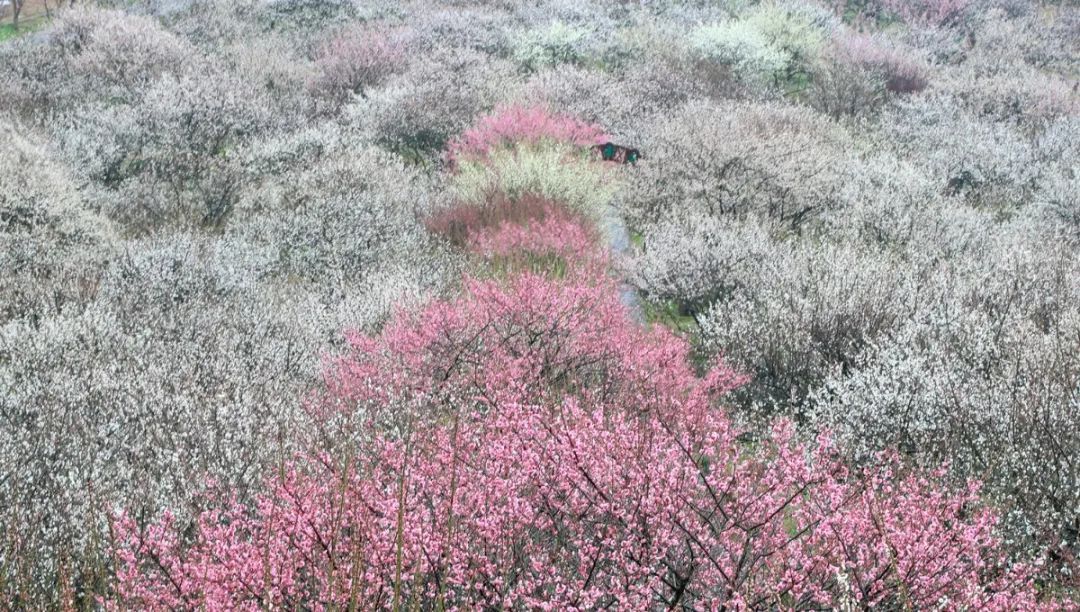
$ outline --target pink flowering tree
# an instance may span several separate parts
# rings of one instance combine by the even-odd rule
[[[316,50],[315,64],[318,74],[308,83],[311,91],[327,99],[333,110],[344,104],[354,95],[365,96],[368,89],[379,86],[395,73],[404,69],[407,64],[404,34],[400,32],[393,32],[354,26],[345,29],[323,42]]]
[[[582,147],[587,147],[604,142],[607,138],[602,128],[569,116],[553,114],[543,107],[505,106],[482,118],[476,124],[450,143],[448,152],[451,162],[466,159],[483,159],[495,149],[523,144],[535,144],[544,141]]]
[[[497,194],[479,205],[456,205],[438,211],[428,218],[426,224],[430,231],[447,239],[450,243],[471,253],[482,267],[498,272],[529,270],[535,273],[562,276],[585,268],[593,275],[602,275],[607,268],[608,256],[599,233],[582,213],[572,211],[559,203],[531,194],[512,199],[502,194]]]
[[[719,362],[699,377],[690,365],[687,343],[662,328],[641,328],[630,319],[610,280],[583,276],[562,282],[524,273],[505,281],[467,281],[462,297],[434,302],[416,313],[399,313],[379,335],[349,334],[350,350],[327,363],[325,393],[312,407],[328,423],[345,418],[330,450],[295,459],[268,479],[266,491],[250,504],[226,498],[198,518],[193,540],[181,539],[169,517],[144,529],[128,518],[118,520],[119,603],[153,609],[184,607],[235,609],[353,606],[368,609],[422,603],[425,607],[565,609],[623,608],[819,608],[845,605],[1012,609],[1037,607],[1033,588],[1023,569],[1006,568],[993,535],[994,515],[978,504],[975,487],[956,492],[940,487],[934,478],[900,474],[893,458],[866,472],[845,468],[825,438],[810,447],[796,442],[790,424],[778,423],[769,436],[749,442],[716,402],[744,379]]]

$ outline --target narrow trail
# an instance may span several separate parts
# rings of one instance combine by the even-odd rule
[[[603,234],[606,238],[614,256],[618,258],[624,258],[630,256],[631,244],[629,230],[614,206],[608,205],[601,219],[602,229]],[[644,310],[637,289],[623,279],[619,285],[620,301],[629,308],[631,319],[640,324],[645,324]]]

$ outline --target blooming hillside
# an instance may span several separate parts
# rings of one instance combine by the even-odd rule
[[[1029,569],[1007,565],[993,529],[997,517],[979,503],[976,484],[953,492],[937,483],[942,475],[903,474],[896,456],[856,471],[835,458],[838,452],[825,438],[809,447],[794,441],[791,424],[781,421],[753,444],[739,442],[740,432],[718,401],[746,380],[719,361],[699,376],[690,365],[688,343],[662,327],[641,327],[621,302],[595,230],[584,217],[569,221],[559,202],[519,202],[543,217],[516,211],[518,201],[503,192],[495,202],[519,218],[468,226],[469,248],[479,259],[512,261],[493,278],[465,278],[459,296],[395,314],[377,335],[350,333],[347,351],[327,362],[325,392],[309,401],[331,444],[315,452],[289,459],[270,471],[263,491],[247,504],[227,493],[196,518],[196,535],[189,543],[178,536],[174,516],[145,528],[129,517],[120,517],[116,608],[377,608],[419,604],[458,608],[578,609],[715,608],[890,606],[1016,610],[1039,608]],[[518,156],[541,137],[572,142],[561,121],[532,121],[542,110],[506,113],[524,126],[487,118],[465,140],[489,128]],[[599,164],[569,156],[562,164]]]
[[[1080,8],[1050,0],[784,0],[696,2],[415,2],[278,0],[103,2],[61,6],[0,43],[0,162],[0,592],[0,609],[216,610],[251,609],[1078,610],[1080,576],[1080,202],[1077,198]]]

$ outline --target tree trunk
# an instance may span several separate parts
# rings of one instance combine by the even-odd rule
[[[13,28],[18,31],[19,25],[19,19],[22,8],[25,0],[12,0],[13,20]]]

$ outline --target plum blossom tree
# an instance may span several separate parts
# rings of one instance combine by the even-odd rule
[[[495,150],[513,145],[534,144],[543,141],[548,141],[586,147],[602,142],[606,136],[602,128],[581,121],[573,117],[555,114],[542,107],[506,106],[497,109],[492,113],[483,117],[472,127],[465,131],[448,146],[451,159],[483,159]]]
[[[423,601],[454,607],[576,608],[701,606],[755,609],[774,604],[800,609],[843,604],[976,607],[982,610],[1039,607],[1025,569],[1006,566],[993,535],[994,514],[978,505],[976,484],[958,493],[941,487],[934,476],[904,475],[893,458],[863,473],[846,469],[825,437],[811,447],[795,442],[791,425],[780,422],[751,448],[715,400],[744,379],[718,361],[700,378],[689,365],[687,343],[662,328],[640,328],[629,318],[610,281],[586,274],[560,282],[526,273],[503,282],[468,280],[462,297],[432,302],[417,313],[402,312],[378,335],[351,334],[349,351],[327,362],[325,393],[311,402],[312,411],[334,428],[335,446],[285,464],[251,506],[223,497],[199,518],[194,541],[182,541],[169,517],[144,529],[128,516],[119,518],[119,603],[155,609],[174,607],[336,606],[389,607]]]
[[[325,41],[317,50],[316,65],[319,75],[309,83],[312,90],[328,99],[332,108],[338,108],[354,95],[364,96],[367,89],[381,84],[394,73],[404,69],[406,62],[405,46],[399,35],[369,28],[350,27],[340,32]]]

